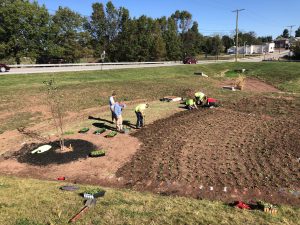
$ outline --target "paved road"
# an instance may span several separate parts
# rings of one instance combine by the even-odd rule
[[[161,67],[174,66],[185,65],[181,63],[173,63],[167,62],[169,63],[150,64],[146,64],[120,65],[96,65],[88,66],[90,65],[78,66],[65,66],[62,64],[58,66],[60,67],[47,67],[17,68],[11,68],[10,72],[4,73],[0,73],[0,75],[9,74],[24,74],[45,73],[64,72],[79,71],[83,71],[102,70],[121,69],[132,68],[136,68],[157,67]],[[216,61],[212,60],[210,61],[199,61],[198,64],[203,64],[229,62],[225,60],[223,61]]]
[[[121,69],[130,68],[134,68],[157,67],[161,67],[172,66],[185,65],[181,63],[167,62],[166,63],[162,62],[163,63],[149,64],[139,64],[117,65],[99,65],[70,66],[66,66],[62,64],[57,67],[49,67],[15,68],[11,68],[10,72],[4,73],[0,73],[0,75],[15,74],[22,74],[45,73],[64,72],[79,71],[83,71],[102,70]],[[280,56],[288,54],[288,50],[280,53],[276,52],[272,54],[267,54],[266,56],[262,56],[247,58],[240,58],[239,61],[242,62],[259,62],[265,59],[276,59]],[[225,63],[223,62],[232,62],[235,60],[217,60],[219,61],[212,60],[208,61],[207,59],[202,61],[198,61],[198,64]]]
[[[132,68],[156,67],[157,67],[181,65],[183,64],[177,63],[168,63],[164,64],[148,64],[128,65],[106,65],[100,66],[102,65],[84,66],[65,66],[62,64],[58,67],[43,67],[23,68],[11,68],[10,72],[4,73],[0,73],[0,75],[7,74],[22,74],[43,73],[48,73],[61,72],[82,71],[103,70],[119,69]]]

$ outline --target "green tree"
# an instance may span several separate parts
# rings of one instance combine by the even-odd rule
[[[263,37],[259,37],[257,38],[260,44],[264,43],[268,43],[272,42],[273,39],[272,36],[261,36]]]
[[[222,36],[222,43],[224,47],[224,52],[228,52],[226,51],[233,46],[234,46],[234,41],[230,36],[226,35]]]
[[[106,36],[109,42],[114,39],[117,35],[119,30],[120,18],[120,14],[111,1],[109,1],[106,5]]]
[[[300,41],[296,41],[291,47],[291,51],[293,52],[294,56],[294,58],[299,59],[300,59]]]
[[[258,40],[256,35],[254,31],[252,31],[244,33],[240,32],[239,35],[239,46],[243,46],[245,42],[246,43],[249,45],[254,45],[259,44],[259,40]],[[235,35],[234,37],[234,41],[236,39]]]
[[[174,14],[171,15],[172,19],[173,17],[175,21],[177,26],[177,31],[183,33],[187,32],[190,28],[192,23],[192,14],[187,11],[181,11],[177,10]]]
[[[201,50],[201,36],[199,33],[198,28],[198,24],[197,22],[193,22],[192,28],[187,31],[187,32],[182,34],[183,50],[184,54],[187,56],[196,56]]]
[[[82,33],[85,31],[83,30],[84,20],[80,14],[74,12],[68,8],[59,7],[52,19],[53,23],[51,29],[52,35],[52,40],[54,40],[54,44],[52,49],[50,53],[51,57],[64,59],[65,62],[77,62],[83,55],[84,51],[84,46],[81,45]]]
[[[151,60],[151,48],[153,44],[154,39],[153,35],[150,35],[152,31],[152,29],[154,22],[152,18],[147,17],[143,15],[137,19],[137,31],[136,35],[138,40],[137,47],[137,60],[140,61],[146,61]]]
[[[116,38],[113,40],[116,51],[110,53],[114,54],[112,58],[116,61],[133,61],[135,57],[135,53],[134,53],[136,45],[136,41],[134,33],[134,23],[135,22],[130,19],[129,11],[125,8],[121,7],[120,10],[121,17],[119,27],[119,32]]]
[[[295,37],[300,37],[300,25],[297,30],[295,32]]]
[[[203,50],[205,53],[207,55],[213,52],[214,46],[213,47],[212,37],[208,37],[208,36],[204,38],[205,40],[205,44],[203,46]]]
[[[224,47],[222,41],[222,40],[219,35],[215,35],[217,36],[212,37],[212,51],[211,53],[217,56],[218,59],[219,54],[224,51]]]
[[[47,47],[47,43],[46,39],[45,34],[49,28],[50,16],[45,6],[39,6],[37,2],[32,2],[32,3],[28,0],[16,0],[12,1],[8,0],[2,0],[0,4],[0,47],[2,54],[0,54],[0,57],[13,57],[18,65],[20,63],[22,57],[28,57],[35,58],[39,56],[41,50]]]
[[[122,26],[124,26],[125,21],[122,21],[129,14],[128,10],[122,7],[118,9],[116,9],[112,2],[109,0],[105,6],[101,3],[95,3],[92,5],[93,11],[89,21],[84,27],[91,33],[92,39],[92,45],[95,50],[95,56],[99,57],[105,49],[107,55],[107,59],[111,61],[118,61],[118,57],[121,55],[118,48],[122,46],[115,40],[120,40],[118,36],[122,31]]]
[[[151,60],[158,61],[165,60],[166,56],[166,45],[163,38],[162,31],[160,25],[159,20],[156,20],[153,25],[152,31],[151,33],[153,40],[153,44],[150,51],[151,53]]]
[[[203,46],[203,50],[206,54],[214,54],[217,58],[219,54],[224,51],[224,48],[222,40],[220,36],[218,35],[211,37],[205,37],[205,45]]]
[[[92,47],[94,50],[94,54],[96,57],[100,57],[102,52],[103,52],[105,43],[106,27],[106,23],[105,12],[104,7],[102,3],[94,3],[92,6],[93,11],[89,21],[85,23],[85,29],[90,33],[91,37],[91,43]]]
[[[289,38],[289,33],[288,29],[284,29],[282,35],[283,38]]]
[[[106,22],[105,26],[106,30],[105,41],[106,39],[105,44],[104,48],[105,48],[108,54],[108,59],[114,61],[116,60],[115,56],[115,52],[118,51],[116,47],[116,45],[114,41],[120,31],[120,21],[122,17],[121,12],[122,11],[117,10],[111,1],[108,1],[106,5],[106,19],[105,17]]]
[[[181,59],[181,54],[182,56],[181,49],[181,40],[178,34],[177,33],[177,28],[176,23],[174,18],[170,17],[167,21],[166,28],[163,33],[163,37],[166,45],[166,59],[169,60],[177,60]]]

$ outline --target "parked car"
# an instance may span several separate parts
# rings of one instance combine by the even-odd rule
[[[10,69],[10,67],[5,64],[0,64],[0,72],[8,72]]]
[[[188,57],[184,59],[183,62],[185,64],[197,64],[197,60],[195,58],[191,57]]]

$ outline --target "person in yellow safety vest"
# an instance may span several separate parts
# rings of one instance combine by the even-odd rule
[[[144,126],[144,122],[145,112],[144,114],[145,109],[149,107],[149,104],[147,103],[145,104],[138,104],[140,105],[136,106],[135,111],[137,119],[136,128],[138,129]]]
[[[187,109],[190,110],[196,108],[197,108],[197,106],[194,100],[195,99],[190,98],[186,100],[185,104]]]
[[[201,105],[205,102],[206,98],[206,95],[204,93],[200,92],[196,92],[195,95],[195,101],[197,105]]]

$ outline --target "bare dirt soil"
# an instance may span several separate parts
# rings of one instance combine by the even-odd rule
[[[279,90],[273,86],[263,82],[260,80],[253,78],[246,78],[245,81],[245,83],[243,91],[256,92],[256,93],[271,92],[279,92]],[[220,83],[218,86],[222,87],[225,86],[235,86],[235,81],[234,79],[230,79]]]
[[[0,158],[0,168],[1,174],[12,175],[50,180],[54,180],[59,177],[64,176],[68,182],[76,183],[107,184],[111,184],[116,183],[115,174],[118,168],[120,168],[136,151],[140,143],[136,138],[123,134],[119,134],[112,138],[104,138],[108,131],[100,135],[96,135],[91,131],[88,132],[90,133],[69,135],[65,145],[69,146],[70,143],[73,148],[72,152],[59,153],[58,142],[51,142],[53,148],[47,152],[40,154],[31,155],[31,151],[37,147],[46,143],[36,142],[25,144],[20,147],[16,145],[16,149],[5,153]],[[97,150],[100,149],[104,149],[107,154],[103,157],[94,158],[88,157],[89,153],[93,150]]]
[[[243,99],[232,107],[239,110],[221,108],[196,110],[179,113],[167,119],[158,121],[134,135],[142,142],[142,146],[129,163],[118,170],[117,176],[127,181],[126,186],[141,190],[148,190],[165,194],[171,194],[230,201],[238,199],[248,200],[261,199],[275,203],[286,203],[300,205],[300,199],[300,119],[299,108],[293,105],[290,100],[285,100],[287,104],[283,104],[284,112],[278,108],[283,99],[266,98],[256,99]]]
[[[295,205],[300,205],[300,118],[299,110],[300,106],[293,98],[269,97],[258,96],[244,98],[232,105],[225,105],[221,108],[192,110],[177,113],[168,118],[158,120],[144,128],[130,135],[120,134],[110,139],[105,138],[104,134],[96,135],[92,132],[101,125],[97,119],[94,124],[94,128],[85,134],[75,134],[67,136],[68,142],[73,144],[76,148],[73,152],[61,153],[54,149],[42,158],[30,155],[30,151],[44,143],[31,139],[26,138],[16,131],[6,132],[0,135],[1,144],[0,149],[5,153],[0,156],[0,173],[6,175],[13,175],[53,180],[61,176],[65,176],[67,181],[75,183],[85,183],[116,187],[127,187],[142,191],[146,190],[167,195],[180,195],[198,198],[216,199],[225,201],[258,199],[268,201],[272,203],[285,203]],[[107,153],[105,157],[95,158],[88,158],[89,151],[99,149],[105,149]],[[79,116],[74,114],[66,121],[73,121]],[[85,111],[81,116],[94,115],[88,111]],[[41,128],[46,124],[34,126]],[[51,142],[57,141],[52,137]]]

